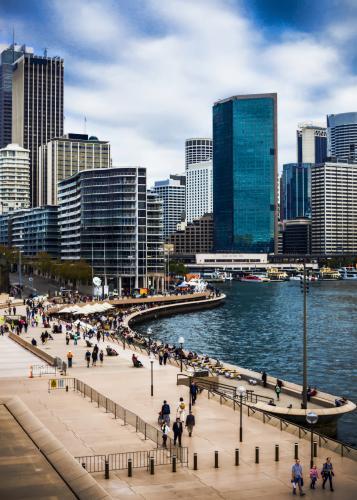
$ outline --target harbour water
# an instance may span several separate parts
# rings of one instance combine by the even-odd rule
[[[265,370],[273,376],[301,384],[302,380],[302,298],[299,282],[270,283],[262,284],[242,283],[236,281],[217,285],[227,296],[224,306],[211,310],[179,315],[148,322],[137,327],[143,334],[150,325],[155,338],[177,344],[178,336],[183,335],[185,339],[185,348],[245,367],[260,371]],[[308,298],[308,384],[327,392],[357,401],[357,364],[356,359],[357,337],[357,282],[337,281],[311,283]],[[338,438],[357,446],[357,412],[340,418],[338,430]]]

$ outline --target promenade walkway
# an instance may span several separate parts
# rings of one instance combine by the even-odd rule
[[[23,377],[28,376],[30,365],[40,364],[44,366],[45,362],[9,339],[6,335],[0,335],[0,354],[1,358],[0,367],[0,378],[19,377]]]
[[[290,471],[294,453],[294,443],[299,441],[299,453],[305,473],[306,484],[310,453],[309,442],[289,433],[244,415],[244,442],[240,444],[238,439],[239,425],[239,413],[202,394],[194,407],[196,425],[192,439],[184,432],[183,445],[190,447],[190,469],[179,468],[175,475],[166,468],[157,468],[154,477],[144,471],[135,469],[133,478],[128,478],[125,471],[112,473],[109,482],[100,475],[97,480],[116,498],[183,498],[266,499],[289,498],[291,494]],[[0,394],[9,389],[19,394],[30,408],[54,433],[58,432],[69,451],[74,454],[108,453],[128,449],[139,449],[143,446],[152,447],[152,443],[145,443],[128,427],[124,428],[127,434],[123,435],[121,423],[77,394],[62,392],[48,394],[46,380],[34,379],[11,385],[0,380]],[[131,362],[132,351],[114,344],[120,355],[115,358],[105,357],[103,366],[86,368],[84,357],[86,347],[82,339],[77,346],[69,345],[74,355],[74,365],[69,374],[84,381],[100,392],[138,415],[153,426],[157,425],[157,416],[163,400],[167,399],[174,415],[180,395],[188,402],[188,391],[186,387],[176,385],[177,368],[171,365],[161,366],[154,360],[154,397],[150,397],[150,362],[146,356],[139,356],[144,365],[142,369],[134,369]],[[323,492],[320,487],[315,492],[306,488],[307,498],[332,498],[349,500],[356,497],[357,487],[357,464],[347,458],[341,458],[338,454],[319,448],[316,463],[320,469],[326,456],[331,456],[335,469],[336,493]],[[64,359],[68,350],[64,334],[58,334],[43,347],[49,354],[58,355]],[[239,467],[233,466],[235,447],[240,447],[241,463]],[[220,455],[220,469],[213,469],[213,454],[216,449]],[[198,453],[199,471],[192,471],[192,456],[194,452]],[[261,456],[259,465],[254,463],[254,447],[259,445]],[[274,462],[274,444],[280,444],[280,462]],[[31,340],[32,336],[39,338],[40,330],[30,329],[27,340]],[[100,349],[106,346],[101,342]]]

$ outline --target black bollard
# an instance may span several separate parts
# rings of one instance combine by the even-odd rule
[[[214,466],[215,468],[219,468],[218,455],[218,451],[215,451],[214,462]]]
[[[107,459],[105,462],[105,479],[109,479],[109,462]]]
[[[150,474],[153,475],[154,475],[154,457],[150,457]]]
[[[66,392],[68,392],[68,385],[66,385]]]
[[[299,446],[298,443],[295,443],[294,448],[294,458],[297,459],[298,459],[299,449],[298,451]]]
[[[278,462],[279,460],[279,444],[276,444],[275,447],[275,461]]]
[[[176,464],[177,462],[176,455],[173,455],[172,460],[172,472],[176,472]]]
[[[235,466],[239,466],[239,458],[240,460],[239,454],[239,450],[237,447],[235,450]]]
[[[317,443],[315,440],[313,443],[313,456],[316,457],[317,457]]]
[[[86,465],[83,461],[82,463],[82,467],[85,469],[86,469]]]
[[[132,460],[130,457],[128,460],[128,477],[132,477]]]
[[[258,464],[259,464],[259,447],[257,447],[259,446],[255,447],[255,463]]]
[[[193,458],[193,470],[198,470],[198,462],[197,453],[194,453]]]

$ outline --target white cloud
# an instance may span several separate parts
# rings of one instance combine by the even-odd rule
[[[184,141],[188,136],[211,136],[211,110],[213,101],[239,93],[278,92],[280,163],[295,161],[295,131],[297,122],[311,120],[323,121],[326,113],[347,111],[356,105],[357,83],[343,62],[338,44],[333,45],[328,37],[288,32],[274,42],[267,40],[254,24],[228,2],[223,0],[172,0],[165,2],[158,0],[146,1],[147,26],[154,21],[160,28],[150,34],[140,31],[128,13],[120,10],[120,1],[115,11],[111,2],[79,0],[59,2],[56,12],[57,30],[65,35],[68,45],[72,47],[70,54],[63,54],[68,82],[65,90],[66,130],[83,129],[83,116],[88,118],[88,131],[112,142],[113,164],[141,164],[148,167],[148,175],[152,180],[184,169]]]

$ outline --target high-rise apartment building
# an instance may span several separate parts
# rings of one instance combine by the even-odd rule
[[[274,241],[277,246],[277,94],[263,94],[236,96],[216,102],[213,108],[213,202],[214,224],[214,247],[215,251],[249,253],[274,251]]]
[[[139,167],[115,167],[107,169],[84,170],[60,182],[58,188],[59,222],[62,260],[74,260],[83,259],[92,265],[95,274],[103,279],[103,283],[111,281],[120,293],[123,288],[129,290],[147,286],[149,281],[157,280],[159,274],[163,279],[163,240],[159,241],[160,221],[161,213],[159,209],[155,213],[155,222],[148,221],[148,214],[146,180],[146,169]],[[150,270],[154,267],[155,271],[151,277],[148,273],[147,253],[148,249],[147,230],[148,226],[153,233],[150,242]],[[149,203],[151,212],[155,211],[152,198]],[[157,261],[153,262],[153,253]]]
[[[37,189],[39,206],[47,204],[56,205],[58,196],[57,189],[58,182],[83,170],[110,167],[110,145],[108,141],[101,141],[93,136],[89,137],[85,134],[76,134],[70,133],[59,138],[55,138],[45,144],[41,145],[39,149],[38,166],[38,185]]]
[[[190,138],[185,141],[185,165],[187,169],[190,164],[202,162],[211,160],[213,155],[213,143],[212,139],[208,138]]]
[[[327,135],[326,128],[308,123],[300,123],[297,132],[297,163],[321,163],[325,161],[327,156]]]
[[[164,289],[164,279],[163,275],[164,271],[164,251],[163,244],[164,240],[163,233],[163,203],[157,194],[149,190],[147,194],[147,271],[148,281],[147,285],[156,289]]]
[[[203,162],[189,165],[186,171],[186,209],[187,221],[190,222],[201,217],[207,213],[212,213],[213,209],[213,165],[211,160]]]
[[[311,172],[311,196],[312,218],[312,253],[320,255],[341,254],[357,254],[357,164],[326,162],[322,164],[313,166]]]
[[[29,150],[22,148],[16,144],[10,144],[0,150],[0,213],[2,213],[23,208],[28,208],[30,204],[30,178],[29,155]]]
[[[284,220],[294,219],[302,217],[311,217],[311,164],[307,163],[290,163],[283,165],[283,169],[280,186],[280,219],[286,221]]]
[[[13,65],[12,117],[12,142],[16,143],[25,148],[30,150],[30,197],[32,206],[37,206],[39,201],[37,189],[38,183],[38,151],[40,146],[48,142],[55,137],[61,137],[63,133],[63,80],[64,66],[63,59],[56,57],[43,57],[34,55],[24,54]]]
[[[165,240],[175,231],[178,224],[186,218],[185,210],[186,202],[185,204],[186,194],[186,187],[184,182],[185,178],[184,176],[171,175],[169,179],[158,181],[154,183],[153,191],[158,194],[159,198],[163,201],[163,220],[164,238]]]
[[[357,163],[357,112],[344,113],[327,115],[328,156],[333,157],[337,159],[337,161],[347,161],[350,163]]]
[[[0,148],[3,148],[12,142],[12,85],[13,63],[24,54],[33,54],[33,49],[24,45],[11,44],[10,46],[1,52],[0,57]]]

